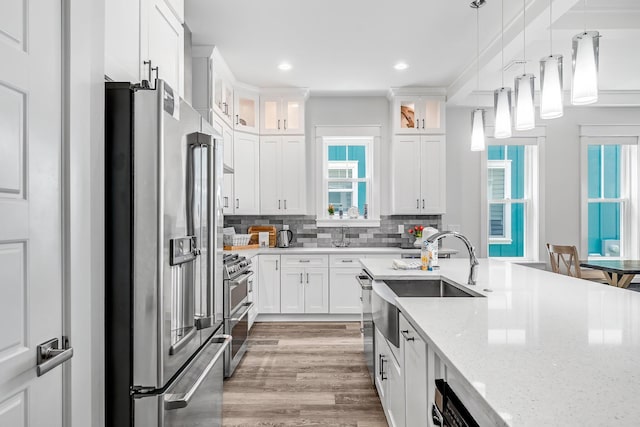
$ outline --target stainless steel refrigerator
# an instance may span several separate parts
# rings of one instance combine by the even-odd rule
[[[190,105],[175,96],[171,88],[158,79],[153,90],[128,83],[106,83],[105,110],[106,180],[105,184],[106,226],[106,288],[105,292],[106,350],[106,426],[164,427],[221,425],[224,352],[231,338],[222,333],[222,176],[223,170],[222,139]]]

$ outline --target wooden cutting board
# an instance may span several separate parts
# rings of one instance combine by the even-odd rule
[[[272,225],[255,225],[248,228],[248,234],[252,234],[251,242],[258,242],[258,232],[269,232],[269,247],[276,247],[276,227]]]

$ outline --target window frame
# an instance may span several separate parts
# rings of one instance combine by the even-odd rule
[[[581,166],[580,181],[581,185],[580,246],[579,254],[582,259],[601,259],[612,260],[626,258],[637,259],[640,254],[640,220],[638,216],[640,212],[640,182],[639,178],[640,160],[640,126],[632,125],[580,125],[580,148]],[[612,145],[623,145],[620,175],[620,183],[621,189],[619,198],[590,198],[588,190],[588,147],[595,145],[599,146]],[[590,203],[610,203],[621,203],[620,216],[620,256],[612,257],[597,255],[589,256],[589,217],[588,212]]]
[[[381,184],[379,175],[380,165],[380,156],[382,128],[378,125],[365,126],[314,126],[314,138],[316,145],[316,160],[312,163],[315,169],[316,183],[314,190],[316,203],[316,226],[321,227],[339,227],[343,226],[354,227],[380,227],[380,190]],[[326,165],[327,159],[325,141],[336,140],[359,140],[368,142],[369,147],[366,151],[368,184],[367,189],[368,218],[348,219],[346,214],[341,220],[337,214],[330,218],[327,211],[328,201],[328,192],[324,190],[327,186],[325,176]]]
[[[518,262],[538,262],[542,259],[547,259],[540,242],[545,242],[545,219],[541,212],[545,212],[545,200],[544,196],[545,180],[545,156],[546,128],[542,125],[528,131],[514,131],[513,136],[507,139],[496,139],[492,136],[494,130],[493,126],[486,126],[487,146],[494,145],[521,145],[526,146],[525,166],[525,190],[524,199],[509,199],[508,204],[520,203],[524,204],[525,223],[524,250],[524,257],[492,257],[493,259]],[[497,244],[489,240],[488,219],[489,202],[488,197],[488,150],[484,150],[481,157],[481,199],[480,220],[480,256],[489,258],[489,244]]]
[[[504,236],[492,237],[490,233],[490,227],[488,227],[488,244],[512,244],[511,218],[512,220],[511,210],[506,208],[511,206],[511,160],[506,159],[504,160],[487,160],[487,171],[490,169],[505,169],[504,195],[503,199],[488,199],[488,208],[493,204],[502,204],[504,209]],[[490,216],[490,208],[487,212],[488,220]]]

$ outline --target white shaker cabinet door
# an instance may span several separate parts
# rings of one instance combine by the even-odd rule
[[[435,136],[423,136],[421,142],[422,153],[421,158],[422,167],[421,170],[421,196],[420,205],[422,214],[442,214],[446,212],[446,151],[445,136],[441,135]]]
[[[233,201],[235,214],[259,214],[259,193],[260,181],[259,170],[260,166],[259,161],[260,156],[259,151],[259,143],[258,136],[241,132],[234,132],[234,139],[233,143],[234,149],[234,199]]]
[[[304,299],[305,313],[329,313],[329,288],[328,290],[329,277],[327,268],[306,268],[304,272]]]
[[[420,212],[421,204],[420,172],[421,168],[421,151],[420,136],[396,136],[393,142],[392,150],[393,164],[393,178],[392,187],[393,209],[394,214],[415,214]]]
[[[142,63],[140,56],[140,25],[141,21],[140,4],[141,0],[109,0],[104,3],[105,13],[105,75],[114,81],[122,81],[139,82]]]
[[[280,294],[281,288],[280,283],[281,281],[280,272],[281,274],[280,255],[259,255],[258,282],[258,313],[280,313]]]
[[[234,106],[233,110],[234,114],[233,119],[234,129],[246,132],[255,133],[259,133],[259,97],[257,93],[251,91],[240,89],[234,89]]]
[[[401,342],[404,355],[405,393],[406,401],[405,410],[407,426],[427,426],[431,406],[428,400],[427,387],[429,379],[427,373],[427,349],[425,343],[401,314],[400,320]]]
[[[387,372],[388,382],[387,406],[388,420],[391,427],[405,427],[405,396],[403,370],[400,364],[391,353],[388,358],[388,363],[385,363],[385,371]]]
[[[330,312],[344,314],[359,314],[361,311],[361,303],[360,299],[361,289],[356,277],[363,270],[359,267],[337,268],[332,267],[330,273]]]
[[[283,214],[283,203],[280,191],[280,184],[282,171],[281,140],[281,136],[264,136],[260,138],[260,194],[261,214],[274,214],[279,215]]]
[[[306,196],[307,192],[306,183],[306,177],[305,136],[283,136],[281,142],[281,157],[280,182],[282,205],[281,213],[286,214],[306,214]]]
[[[148,5],[142,8],[143,14],[141,24],[141,44],[142,60],[150,59],[153,67],[158,67],[158,77],[164,80],[179,97],[184,95],[184,35],[183,26],[174,13],[164,0],[141,0]],[[147,71],[143,64],[143,76]]]
[[[282,133],[287,134],[294,134],[299,135],[305,133],[305,123],[304,119],[305,113],[304,109],[305,107],[305,102],[304,97],[284,97],[282,101],[281,107],[282,129]]]
[[[287,268],[282,270],[281,277],[281,313],[305,313],[304,306],[305,299],[304,295],[305,279],[304,269],[300,268]]]

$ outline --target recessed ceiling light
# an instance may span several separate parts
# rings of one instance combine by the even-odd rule
[[[280,64],[279,63],[278,67],[280,70],[287,71],[291,69],[292,68],[291,64],[285,62]]]
[[[408,66],[407,64],[403,62],[400,62],[396,64],[395,63],[394,68],[397,70],[404,70],[408,68]]]

